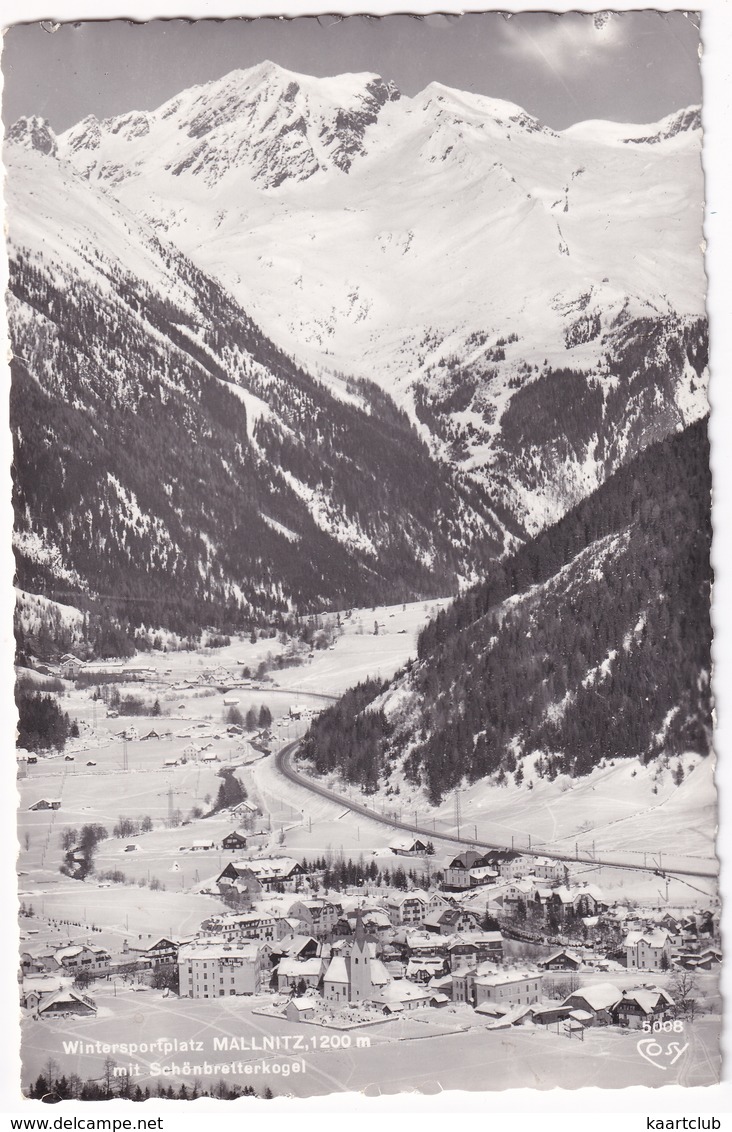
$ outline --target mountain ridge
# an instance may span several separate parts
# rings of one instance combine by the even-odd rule
[[[511,775],[528,790],[536,777],[582,777],[605,759],[639,758],[643,761],[685,753],[709,754],[712,730],[710,589],[711,481],[705,419],[649,447],[550,528],[489,569],[485,580],[460,596],[421,631],[417,660],[387,685],[366,681],[315,720],[302,745],[302,758],[319,774],[335,773],[368,792],[393,792],[402,778],[436,804],[451,790],[487,777],[499,786]]]
[[[324,79],[291,75],[284,70],[264,66],[236,72],[173,98],[145,118],[151,129],[137,134],[134,115],[112,119],[100,148],[70,152],[68,132],[58,140],[60,156],[105,188],[220,283],[254,316],[270,339],[333,389],[362,376],[386,389],[440,459],[481,484],[527,529],[537,529],[612,470],[591,447],[559,461],[549,445],[534,453],[547,480],[515,449],[503,426],[518,391],[539,381],[550,396],[547,376],[569,370],[581,374],[588,389],[626,384],[615,359],[649,319],[696,336],[705,317],[701,211],[692,207],[703,199],[698,110],[682,109],[653,124],[609,123],[551,131],[517,105],[432,84],[410,99],[370,72]],[[662,389],[662,413],[681,427],[707,412],[703,378],[682,364]],[[611,397],[616,416],[607,424],[619,439],[636,431],[637,422]]]

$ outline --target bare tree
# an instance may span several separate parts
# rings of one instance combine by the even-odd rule
[[[45,1063],[42,1072],[48,1084],[49,1089],[51,1089],[54,1083],[58,1078],[59,1070],[59,1064],[54,1058],[49,1057]]]
[[[677,968],[671,974],[668,981],[668,990],[674,1001],[677,1016],[689,1020],[693,1020],[698,1010],[699,1005],[698,1001],[699,983],[694,973],[683,968]]]
[[[102,1076],[104,1083],[106,1094],[109,1096],[112,1092],[112,1083],[115,1079],[114,1070],[116,1067],[116,1062],[109,1056],[105,1058],[103,1072]]]

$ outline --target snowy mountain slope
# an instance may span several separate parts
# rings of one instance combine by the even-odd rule
[[[437,452],[498,492],[505,506],[531,530],[556,517],[656,435],[632,398],[606,401],[599,433],[570,455],[556,453],[553,438],[524,458],[502,426],[516,391],[543,378],[535,393],[543,412],[554,397],[551,375],[566,368],[583,375],[587,388],[622,389],[635,378],[616,361],[651,320],[662,336],[699,341],[703,334],[705,280],[701,250],[702,183],[699,112],[691,107],[650,126],[587,122],[556,133],[515,105],[432,83],[415,98],[400,97],[394,86],[369,73],[316,80],[267,63],[184,92],[155,111],[78,124],[58,139],[59,153],[91,180],[102,184],[218,280],[250,311],[273,340],[337,388],[340,375],[365,376],[381,384],[421,428]],[[681,428],[706,412],[704,370],[679,362],[660,394],[664,430]],[[609,435],[630,439],[608,451]]]
[[[301,606],[371,602],[392,592],[396,599],[454,589],[503,546],[503,529],[485,492],[446,474],[386,395],[364,381],[338,401],[272,344],[230,295],[100,186],[95,188],[56,155],[51,134],[37,119],[17,126],[6,152],[11,270],[8,306],[14,355],[11,407],[15,446],[16,553],[20,586],[53,596],[60,590],[96,600],[101,594],[138,624],[141,617],[184,633],[206,621],[231,625]]]
[[[380,789],[393,792],[405,779],[435,803],[454,787],[488,778],[499,787],[512,775],[515,785],[530,791],[538,778],[583,777],[605,759],[639,758],[644,762],[692,751],[706,756],[711,739],[710,494],[711,490],[705,420],[648,448],[550,528],[488,571],[484,581],[441,611],[420,634],[417,660],[385,687],[375,682],[360,685],[320,717],[303,743],[303,755],[320,774],[336,771],[370,793]]]

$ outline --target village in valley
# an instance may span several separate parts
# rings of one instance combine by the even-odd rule
[[[352,1089],[501,1088],[534,1082],[538,1087],[712,1082],[718,1073],[720,918],[715,876],[693,842],[633,843],[634,865],[608,865],[597,847],[613,824],[630,819],[622,785],[601,829],[567,818],[566,789],[545,794],[542,810],[553,816],[554,836],[531,824],[524,794],[515,798],[515,835],[497,834],[484,819],[494,796],[451,799],[440,809],[392,797],[369,800],[370,818],[347,786],[327,798],[280,774],[276,754],[293,746],[328,701],[366,675],[389,675],[410,657],[418,629],[436,607],[416,603],[325,617],[303,645],[262,633],[196,650],[158,649],[123,661],[83,662],[71,654],[20,673],[39,690],[50,681],[75,727],[63,748],[19,752],[20,1003],[23,1011],[23,1088],[27,1096],[235,1096],[245,1092],[307,1096]],[[645,1034],[680,1053],[661,1068],[642,1046]],[[500,830],[512,819],[504,799]]]

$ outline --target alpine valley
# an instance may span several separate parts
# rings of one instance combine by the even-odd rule
[[[119,622],[196,635],[203,626],[242,631],[300,613],[462,595],[422,633],[418,660],[391,685],[364,685],[318,722],[304,748],[319,771],[338,770],[370,791],[396,767],[436,801],[464,775],[513,774],[534,745],[553,754],[545,772],[585,773],[602,755],[588,740],[617,720],[613,752],[650,757],[666,746],[707,751],[709,714],[707,375],[700,113],[692,106],[651,125],[590,121],[556,132],[515,105],[433,84],[411,98],[374,73],[312,79],[267,62],[185,91],[158,108],[107,119],[86,118],[57,137],[42,118],[20,119],[8,132],[6,148],[17,572],[21,589]],[[632,709],[633,689],[650,666],[653,687],[640,717]],[[39,650],[21,624],[22,648]]]

